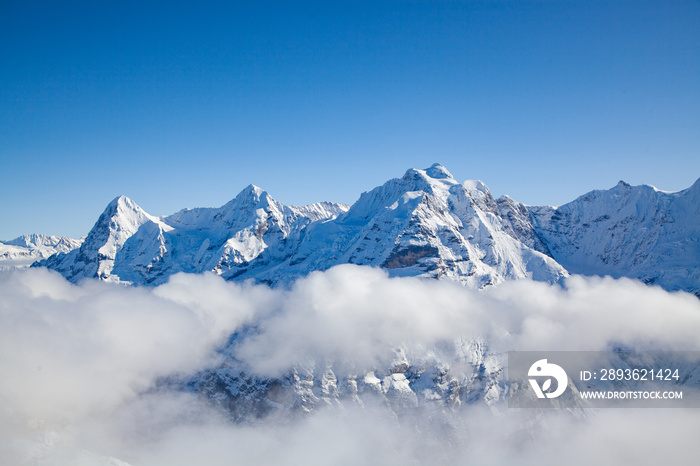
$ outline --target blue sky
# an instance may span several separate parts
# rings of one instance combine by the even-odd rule
[[[2,0],[0,8],[0,238],[7,239],[29,232],[75,236],[86,234],[110,199],[125,193],[153,215],[166,215],[184,207],[221,206],[252,182],[285,204],[301,204],[325,200],[352,203],[363,192],[414,167],[423,168],[440,161],[459,179],[482,179],[496,195],[507,194],[527,204],[562,204],[592,189],[612,187],[620,178],[633,184],[649,183],[667,191],[688,188],[700,175],[700,1],[621,1],[441,2],[437,1],[213,2],[75,2]]]

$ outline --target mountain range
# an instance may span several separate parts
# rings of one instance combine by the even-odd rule
[[[30,235],[24,235],[9,241],[0,242],[0,271],[28,267],[40,260],[45,259],[57,253],[67,253],[79,247],[82,243],[83,239],[74,239],[67,237],[50,236],[39,234],[32,234]]]
[[[285,284],[311,272],[346,263],[382,267],[392,276],[413,276],[454,280],[476,289],[510,280],[527,278],[556,284],[570,274],[601,275],[633,278],[668,289],[700,293],[700,180],[686,190],[668,193],[646,185],[634,186],[621,182],[610,190],[594,190],[563,206],[527,206],[506,196],[495,199],[485,184],[479,181],[457,182],[444,166],[436,164],[426,169],[409,169],[404,175],[363,194],[352,206],[326,202],[297,207],[283,204],[252,184],[222,207],[185,209],[165,217],[151,216],[125,195],[112,200],[83,241],[33,235],[4,243],[1,251],[5,259],[24,257],[26,261],[41,259],[33,265],[55,269],[73,282],[88,278],[138,285],[159,285],[177,272],[213,272],[228,280],[252,280],[270,284]]]

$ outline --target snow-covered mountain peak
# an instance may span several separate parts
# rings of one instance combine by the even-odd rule
[[[496,202],[482,182],[468,183],[469,189],[460,184],[438,163],[426,169],[410,169],[400,179],[393,179],[362,195],[346,214],[324,224],[310,229],[297,255],[290,260],[294,270],[323,270],[339,263],[349,263],[377,266],[387,269],[392,276],[412,276],[449,278],[477,288],[499,283],[508,278],[521,278],[530,277],[555,283],[567,272],[544,254],[532,249],[510,234],[500,216]]]
[[[133,200],[128,197],[124,195],[120,195],[113,199],[107,206],[105,210],[108,210],[113,212],[122,211],[135,211],[142,210]]]
[[[109,281],[116,281],[120,279],[112,275],[117,254],[128,240],[134,236],[144,224],[151,223],[157,228],[163,223],[159,219],[148,214],[130,198],[122,195],[117,197],[110,202],[100,216],[80,247],[67,254],[59,254],[49,257],[44,265],[62,271],[68,279],[91,278],[95,277]]]
[[[426,175],[434,179],[449,179],[454,180],[454,178],[450,172],[442,165],[438,163],[434,163],[432,166],[424,170]]]
[[[258,208],[263,208],[271,204],[275,204],[276,202],[266,191],[259,187],[252,184],[245,188],[233,199],[221,207],[221,211],[227,211],[240,210],[248,212],[251,212]]]
[[[162,221],[170,226],[189,229],[217,231],[221,235],[226,235],[233,228],[249,224],[251,220],[260,216],[259,210],[270,212],[278,212],[284,206],[272,198],[267,192],[256,186],[251,184],[238,193],[234,198],[219,208],[207,208],[203,207],[190,209],[183,209],[169,216],[163,217]]]
[[[422,191],[426,193],[432,194],[436,191],[442,191],[447,190],[452,186],[459,184],[445,167],[437,163],[426,169],[416,169],[414,168],[407,170],[401,180],[402,187],[408,192],[413,191]]]
[[[268,195],[266,191],[259,187],[253,184],[250,184],[241,191],[234,199],[238,198],[245,199],[254,199],[258,200]]]
[[[472,193],[476,192],[484,194],[491,196],[490,190],[488,188],[481,180],[466,180],[462,185],[468,192]]]
[[[127,234],[133,234],[141,224],[148,220],[157,220],[148,214],[137,204],[127,196],[121,195],[111,201],[107,206],[105,210],[98,220],[98,224],[102,224],[113,231],[120,232],[122,231]],[[90,240],[90,233],[86,239]],[[95,231],[94,227],[91,233]]]
[[[41,234],[26,234],[12,240],[4,241],[4,244],[32,248],[36,248],[44,246],[56,246],[63,239],[55,236],[49,236]]]

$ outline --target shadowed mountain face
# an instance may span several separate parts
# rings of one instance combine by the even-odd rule
[[[383,267],[390,275],[451,279],[476,289],[510,280],[528,278],[555,284],[570,273],[594,274],[632,277],[669,289],[696,292],[700,287],[700,183],[678,193],[666,193],[649,186],[632,187],[622,183],[607,191],[593,191],[561,207],[528,207],[506,196],[495,200],[482,181],[457,182],[445,168],[438,163],[424,170],[413,169],[360,196],[352,206],[324,202],[301,207],[286,206],[252,184],[221,208],[186,209],[166,217],[152,217],[124,195],[111,202],[79,248],[54,255],[38,264],[57,270],[72,281],[89,278],[143,285],[158,285],[176,272],[212,272],[232,280],[252,279],[270,284],[287,283],[311,272],[346,263]]]

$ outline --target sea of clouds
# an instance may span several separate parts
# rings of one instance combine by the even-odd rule
[[[671,293],[627,279],[570,277],[563,287],[530,281],[511,281],[484,291],[468,290],[452,282],[389,277],[379,269],[345,265],[301,279],[286,290],[248,283],[229,283],[212,274],[173,276],[168,283],[155,288],[134,288],[88,280],[74,286],[57,274],[41,268],[0,274],[0,465],[91,465],[374,464],[608,464],[653,463],[696,464],[699,447],[694,437],[700,430],[700,415],[693,409],[614,409],[591,411],[583,418],[564,411],[509,410],[506,406],[466,405],[455,412],[447,427],[426,421],[431,414],[418,408],[399,420],[388,411],[369,407],[326,410],[290,421],[271,417],[253,424],[232,424],[222,412],[194,394],[177,391],[158,382],[167,378],[188,376],[221,363],[221,349],[235,330],[252,325],[258,330],[237,346],[237,357],[260,376],[279,377],[297,363],[338,360],[358,369],[386,365],[395,347],[424,348],[460,338],[482,338],[494,352],[513,350],[606,350],[618,345],[641,349],[700,350],[700,300],[687,293]]]

